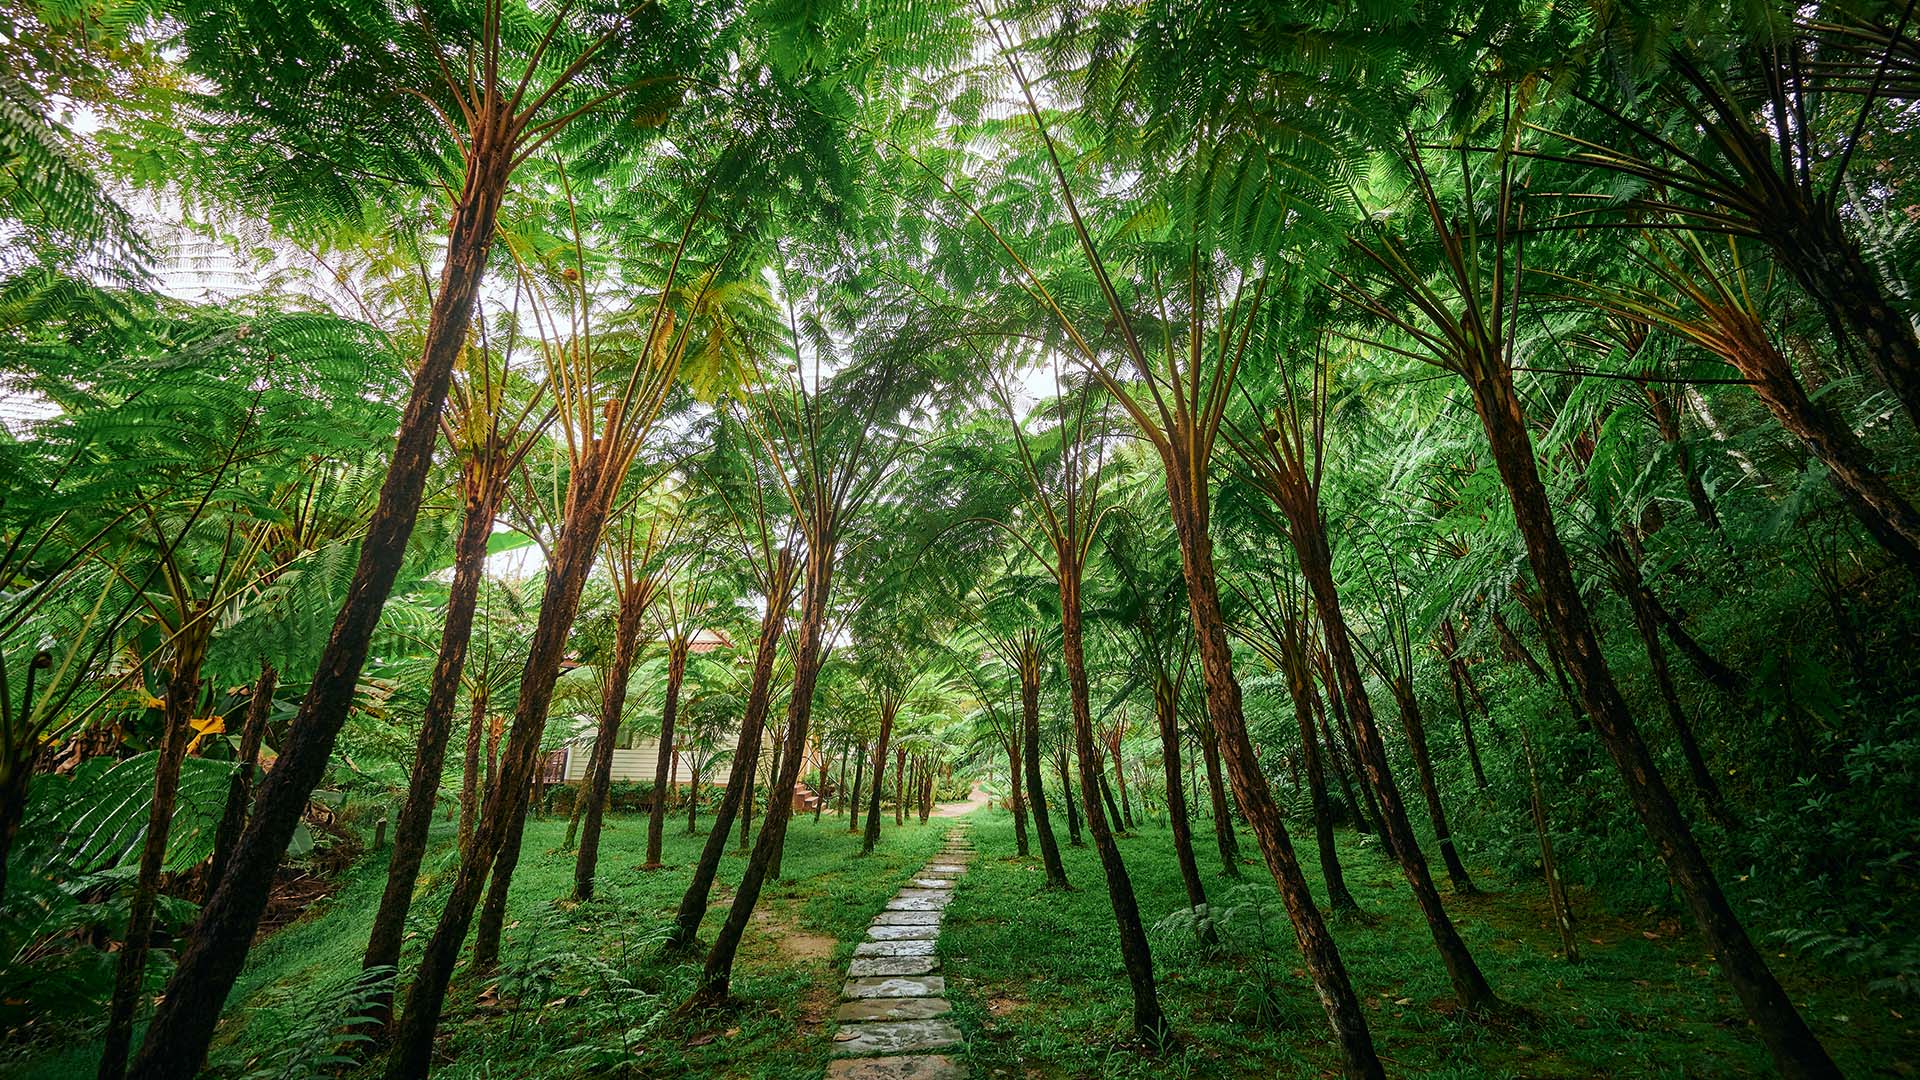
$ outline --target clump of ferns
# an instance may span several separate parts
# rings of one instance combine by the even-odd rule
[[[668,1015],[667,995],[640,987],[631,974],[638,968],[640,958],[658,949],[665,941],[664,930],[636,935],[623,928],[615,936],[616,950],[609,956],[572,947],[590,927],[578,926],[560,909],[548,908],[523,928],[512,948],[504,954],[491,989],[506,1005],[510,1017],[503,1036],[506,1041],[553,1038],[552,1054],[577,1069],[594,1072],[629,1062]],[[564,1013],[564,1023],[547,1025],[548,1018]]]
[[[1281,982],[1287,969],[1282,966],[1281,952],[1292,947],[1290,921],[1277,893],[1270,885],[1249,883],[1230,888],[1219,901],[1198,907],[1178,909],[1154,923],[1153,933],[1174,950],[1192,949],[1196,955],[1214,958],[1242,957],[1249,963],[1242,969],[1248,978],[1235,990],[1235,1013],[1252,1025],[1271,1030],[1283,1030],[1292,1024]]]

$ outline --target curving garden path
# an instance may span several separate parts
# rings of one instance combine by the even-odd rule
[[[937,952],[939,929],[956,880],[964,874],[974,852],[967,834],[969,824],[962,822],[949,831],[942,852],[903,887],[871,924],[865,941],[856,947],[843,990],[844,1001],[835,1011],[835,1059],[827,1069],[828,1080],[964,1080],[968,1072],[948,1053],[962,1044],[962,1034],[946,1017],[951,1010]],[[974,809],[972,801],[953,805]]]

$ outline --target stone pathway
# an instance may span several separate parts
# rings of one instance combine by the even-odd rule
[[[827,1080],[966,1080],[966,1068],[946,1053],[962,1044],[961,1032],[946,1018],[950,1010],[936,949],[939,927],[956,879],[963,874],[974,852],[964,822],[949,832],[942,852],[903,887],[870,926],[866,940],[856,947],[843,991],[844,1001],[833,1014],[838,1027]]]

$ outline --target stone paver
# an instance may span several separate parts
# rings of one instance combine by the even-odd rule
[[[915,997],[944,996],[945,987],[944,978],[939,975],[923,975],[919,976],[901,976],[849,978],[843,988],[843,997],[850,999],[897,997]]]
[[[945,1055],[906,1055],[880,1058],[848,1058],[833,1061],[826,1072],[827,1080],[967,1080],[968,1074],[964,1066]]]
[[[950,832],[938,855],[903,887],[874,919],[848,966],[841,1003],[835,1010],[834,1060],[827,1067],[826,1080],[968,1080],[967,1068],[946,1054],[928,1053],[961,1046],[963,1034],[947,1017],[951,1010],[937,952],[937,938],[944,911],[975,853],[962,824]]]
[[[936,952],[936,942],[931,938],[921,939],[868,941],[855,946],[854,957],[906,957],[933,956]]]
[[[857,1057],[912,1054],[940,1050],[956,1046],[962,1042],[961,1032],[951,1023],[943,1019],[907,1019],[843,1024],[836,1036],[834,1055],[841,1057]]]
[[[868,938],[874,941],[932,941],[938,937],[938,919],[927,923],[917,924],[887,924],[877,923],[868,928]]]
[[[941,919],[941,911],[930,908],[923,908],[918,910],[887,910],[876,916],[873,926],[889,925],[896,926],[937,926]]]
[[[847,973],[850,977],[905,976],[929,974],[939,969],[939,960],[933,955],[915,956],[857,957],[850,962]]]
[[[947,1015],[951,1010],[951,1004],[944,998],[881,998],[844,1002],[836,1008],[832,1018],[841,1022],[853,1022],[892,1019],[921,1019]]]

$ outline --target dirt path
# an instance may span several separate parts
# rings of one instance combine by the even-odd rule
[[[936,818],[951,818],[963,816],[987,805],[993,800],[982,783],[976,781],[967,799],[957,802],[938,803],[932,808],[930,816]]]

